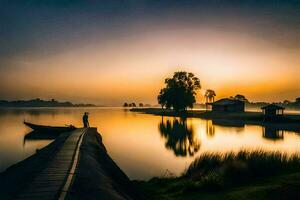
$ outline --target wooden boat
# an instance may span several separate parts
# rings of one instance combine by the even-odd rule
[[[65,132],[71,131],[77,128],[75,128],[75,127],[71,125],[71,126],[62,127],[52,126],[38,125],[27,122],[24,121],[24,124],[29,127],[35,131],[40,132],[38,133],[42,133],[49,134],[47,133],[55,134],[59,134]]]

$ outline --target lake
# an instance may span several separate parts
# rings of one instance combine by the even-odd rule
[[[156,116],[130,112],[129,110],[121,108],[27,108],[9,109],[0,109],[0,171],[4,171],[9,166],[35,153],[37,149],[42,148],[53,140],[25,140],[24,137],[31,130],[23,125],[24,120],[34,123],[49,125],[58,125],[63,126],[67,124],[72,124],[78,127],[82,126],[82,115],[85,111],[90,113],[90,125],[98,128],[98,132],[102,135],[104,143],[110,156],[131,179],[148,179],[155,176],[164,176],[171,173],[177,175],[181,174],[198,155],[207,152],[215,152],[222,153],[241,150],[254,150],[258,149],[270,151],[276,151],[285,152],[288,154],[299,152],[300,137],[300,133],[274,130],[258,126],[229,124],[219,124],[210,120],[194,119],[182,120],[178,118]]]

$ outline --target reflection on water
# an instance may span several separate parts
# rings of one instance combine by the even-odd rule
[[[216,120],[189,119],[183,120],[178,118],[149,115],[130,112],[121,108],[46,108],[20,109],[0,109],[0,171],[5,170],[9,166],[33,154],[39,149],[53,141],[46,138],[40,138],[32,133],[27,135],[31,130],[23,125],[23,120],[39,124],[63,126],[66,124],[72,124],[78,127],[82,127],[82,113],[87,112],[91,113],[89,118],[91,126],[97,127],[103,138],[103,141],[110,155],[131,179],[146,179],[164,174],[167,170],[175,174],[180,174],[196,157],[205,152],[218,152],[222,153],[230,151],[237,151],[241,149],[250,149],[248,150],[260,149],[285,152],[291,154],[299,151],[300,138],[298,133],[275,130],[270,127],[253,126],[236,123],[226,123]]]
[[[49,143],[55,139],[56,139],[57,135],[56,134],[52,134],[48,133],[50,134],[41,133],[37,131],[32,131],[28,133],[24,136],[23,141],[23,145],[25,148],[26,143],[30,143],[32,141],[39,142],[44,141],[48,141]]]
[[[215,134],[215,127],[213,123],[212,124],[212,120],[207,120],[206,123],[206,133],[208,137],[213,137]]]
[[[213,124],[212,126],[216,125],[224,127],[233,128],[234,128],[235,132],[240,133],[238,132],[243,132],[245,127],[245,124],[241,122],[237,121],[233,121],[219,120],[211,120],[212,124]]]
[[[279,130],[271,126],[266,126],[262,128],[263,132],[263,136],[265,139],[274,140],[283,140],[284,138],[284,132],[283,130]]]
[[[192,125],[188,126],[185,119],[181,119],[179,120],[175,118],[176,119],[170,120],[168,119],[164,121],[163,117],[162,120],[159,124],[159,130],[161,135],[166,139],[166,143],[165,144],[166,148],[173,150],[176,156],[188,156],[186,155],[192,156],[198,151],[200,147],[200,143],[197,137],[196,136]]]

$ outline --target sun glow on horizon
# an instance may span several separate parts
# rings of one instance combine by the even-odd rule
[[[207,6],[214,11],[212,15],[197,7],[202,12],[181,13],[181,6],[175,9],[167,12],[157,13],[161,18],[154,15],[150,12],[139,18],[129,16],[142,13],[127,13],[121,18],[122,14],[111,17],[113,22],[107,24],[98,12],[93,14],[96,20],[91,20],[89,12],[79,16],[74,13],[74,18],[79,23],[69,27],[62,21],[57,20],[50,24],[54,32],[33,39],[22,35],[15,40],[26,47],[16,50],[5,54],[0,54],[0,99],[7,99],[52,98],[77,102],[87,102],[105,105],[122,105],[124,101],[131,101],[157,104],[156,97],[164,83],[164,79],[173,75],[174,71],[186,71],[194,73],[200,79],[202,89],[212,89],[216,91],[217,99],[234,95],[238,93],[245,95],[250,101],[274,101],[293,100],[300,94],[300,86],[297,81],[300,73],[300,47],[297,43],[298,26],[291,29],[276,29],[276,25],[285,27],[286,23],[279,23],[276,16],[267,15],[265,11],[247,10],[259,15],[254,19],[243,12],[244,6],[233,15],[231,8],[219,11]],[[204,102],[203,93],[200,91],[196,101]],[[85,24],[79,20],[85,21],[86,16],[88,20]],[[37,21],[33,23],[40,23],[37,16]],[[291,23],[295,23],[291,16]],[[33,25],[32,29],[39,28]],[[63,13],[59,17],[65,17]],[[258,19],[263,20],[260,24]]]

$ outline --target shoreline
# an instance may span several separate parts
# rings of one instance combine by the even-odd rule
[[[213,175],[206,184],[200,177],[192,175],[189,177],[185,175],[170,177],[154,177],[149,180],[130,180],[118,165],[113,160],[109,155],[102,141],[101,135],[96,128],[89,128],[87,133],[83,137],[82,143],[80,150],[79,162],[74,173],[74,178],[71,184],[71,189],[68,190],[67,199],[100,199],[133,200],[156,199],[170,199],[174,200],[181,199],[226,199],[230,197],[238,200],[240,195],[245,193],[251,195],[244,199],[252,199],[252,197],[263,197],[262,193],[266,192],[273,197],[272,193],[280,189],[279,195],[284,195],[284,191],[288,190],[293,198],[300,193],[294,190],[293,184],[298,184],[300,180],[300,175],[298,171],[293,171],[286,173],[279,171],[278,175],[263,178],[255,179],[246,183],[225,186],[230,182],[225,182],[223,188],[223,182],[219,182],[219,176],[215,180]],[[0,199],[13,199],[24,190],[39,173],[48,166],[53,156],[60,149],[71,134],[71,132],[66,132],[57,137],[52,143],[39,150],[33,155],[13,165],[0,174]],[[244,165],[237,165],[237,170],[245,170]],[[260,187],[258,195],[255,191],[256,185]],[[214,189],[218,185],[221,184],[221,188]],[[290,184],[286,187],[286,181]]]
[[[263,121],[263,114],[260,112],[250,112],[248,111],[240,113],[228,113],[216,112],[208,111],[190,110],[185,113],[177,113],[173,110],[169,109],[153,108],[133,108],[129,111],[136,112],[146,114],[150,114],[160,116],[172,117],[191,118],[198,118],[208,120],[212,120],[213,124],[216,125],[226,126],[241,127],[247,125],[253,125],[262,126],[268,128],[272,128],[278,130],[298,132],[300,133],[300,114],[284,114],[285,117],[283,121],[267,122]]]

